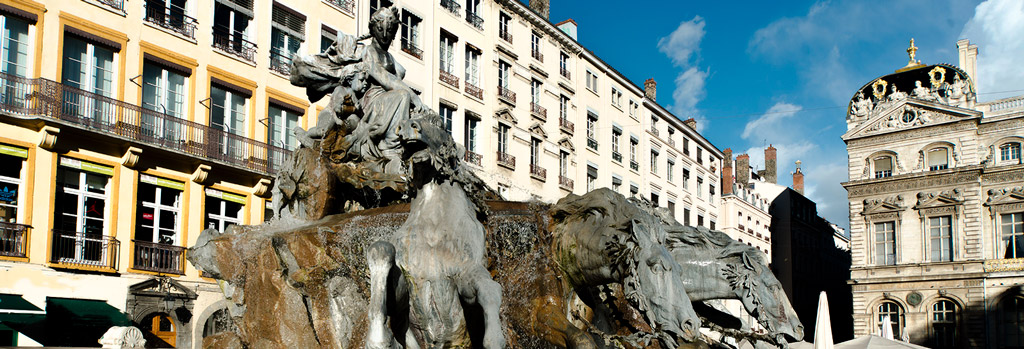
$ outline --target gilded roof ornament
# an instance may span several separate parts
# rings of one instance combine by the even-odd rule
[[[916,52],[918,49],[914,44],[914,40],[912,37],[910,40],[910,45],[908,49],[906,50],[909,56],[909,60],[908,65],[909,66],[920,64],[920,61],[915,60]]]

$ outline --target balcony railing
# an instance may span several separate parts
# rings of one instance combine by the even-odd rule
[[[185,9],[173,5],[169,8],[164,6],[162,2],[156,2],[146,1],[146,16],[144,20],[153,24],[180,34],[190,39],[195,39],[195,30],[197,26],[197,20],[191,16],[185,15]]]
[[[587,141],[587,146],[592,149],[594,150],[598,150],[598,144],[597,140],[592,138],[588,138]]]
[[[530,173],[532,178],[537,179],[542,181],[546,180],[546,169],[543,168],[536,164],[531,164],[530,167]]]
[[[0,113],[28,116],[37,116],[47,119],[63,121],[74,126],[168,150],[176,151],[225,163],[265,174],[274,174],[278,172],[290,151],[213,127],[197,123],[104,96],[68,86],[46,79],[39,78],[31,79],[0,73]]]
[[[272,49],[270,56],[270,69],[281,74],[286,75],[290,75],[291,57],[286,54],[288,53],[277,51]]]
[[[467,12],[466,17],[466,21],[478,29],[483,29],[483,25],[484,21],[483,18],[474,13]]]
[[[459,78],[455,75],[443,69],[439,70],[439,79],[444,82],[458,89],[459,85]]]
[[[1017,96],[1019,97],[1014,97],[998,100],[990,104],[990,111],[994,112],[997,111],[1024,107],[1024,96]]]
[[[533,49],[532,48],[531,53],[532,57],[536,59],[537,61],[542,62],[543,62],[543,54],[539,51],[541,50]]]
[[[675,146],[675,142],[671,137],[672,134],[670,133],[667,141],[669,145],[670,146],[674,147]]]
[[[510,44],[513,42],[511,32],[507,30],[499,30],[499,37]]]
[[[441,0],[440,2],[441,6],[457,16],[458,16],[459,13],[461,8],[460,4],[453,0]]]
[[[656,127],[652,126],[651,131],[652,134],[657,137],[661,137],[660,136],[659,130]]]
[[[465,161],[469,163],[477,166],[481,166],[482,162],[482,155],[477,153],[472,152],[467,150],[465,154]]]
[[[422,59],[423,51],[417,47],[415,43],[410,42],[406,40],[402,40],[401,45],[401,50],[413,56],[418,59]]]
[[[116,270],[118,266],[119,241],[112,237],[99,234],[91,234],[84,232],[66,231],[54,229],[52,237],[51,263],[69,267],[90,267]]]
[[[483,99],[483,90],[479,87],[469,82],[468,81],[465,85],[465,91],[472,96],[478,99]]]
[[[26,257],[28,238],[29,226],[22,224],[0,222],[0,256],[13,257]]]
[[[515,166],[515,157],[507,153],[502,152],[498,151],[497,154],[497,164],[504,167],[514,170]]]
[[[343,10],[345,12],[350,14],[354,14],[355,0],[325,0],[328,2]]]
[[[559,125],[560,129],[570,134],[574,133],[574,124],[570,121],[565,118],[559,118]]]
[[[136,240],[132,240],[134,247],[133,269],[181,275],[184,274],[184,247],[158,243]]]
[[[622,156],[621,153],[612,151],[612,159],[616,162],[620,162],[620,164],[622,160]]]
[[[639,170],[639,166],[638,162],[634,161],[630,161],[630,168],[635,171],[637,171]]]
[[[565,67],[560,67],[560,74],[567,79],[571,79],[571,74],[569,70]]]
[[[212,47],[251,63],[255,63],[255,57],[257,50],[257,44],[244,39],[244,35],[240,32],[234,31],[222,26],[215,26],[213,29],[213,42]]]
[[[542,120],[546,120],[546,117],[547,113],[546,108],[545,108],[534,102],[531,102],[531,114],[541,119]]]
[[[124,12],[124,0],[97,0],[101,3],[111,7],[119,11]]]
[[[571,191],[573,190],[574,183],[572,179],[563,175],[559,175],[559,187],[566,190]]]
[[[498,85],[498,91],[499,99],[500,99],[506,102],[514,105],[516,102],[516,94],[508,88]]]

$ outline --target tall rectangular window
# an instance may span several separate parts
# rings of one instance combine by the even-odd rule
[[[560,151],[559,162],[559,174],[563,177],[567,177],[568,166],[569,162],[569,153],[565,151]]]
[[[682,186],[684,190],[688,190],[688,184],[690,176],[690,171],[689,169],[684,167],[683,169]]]
[[[630,157],[631,167],[632,165],[637,163],[637,154],[638,140],[635,138],[631,137],[630,142],[630,147],[629,149],[630,153]],[[633,168],[633,170],[638,170],[635,168]]]
[[[52,250],[53,261],[80,264],[105,266],[109,255],[108,242],[104,235],[106,231],[106,222],[109,216],[107,203],[110,189],[110,177],[113,173],[113,168],[69,158],[61,157],[56,173],[56,189],[54,199],[54,222]]]
[[[543,57],[541,49],[541,40],[539,34],[535,32],[531,32],[531,53],[532,57],[542,62],[543,61]]]
[[[559,63],[560,73],[563,77],[567,78],[571,78],[569,67],[569,56],[563,51],[561,51],[559,57]]]
[[[657,174],[658,168],[658,156],[659,154],[657,150],[653,149],[652,148],[651,155],[651,161],[650,165],[651,173],[656,174]]]
[[[440,103],[439,108],[439,113],[442,119],[444,126],[445,130],[450,134],[452,133],[452,125],[454,117],[455,109],[452,107],[444,103]]]
[[[659,207],[660,196],[659,195],[657,192],[652,192],[651,195],[651,199],[650,197],[651,202],[654,207]]]
[[[1020,154],[1021,152],[1021,148],[1020,143],[1007,143],[999,146],[1000,158],[1000,162],[1011,163],[1019,163],[1021,158]]]
[[[511,25],[511,17],[502,11],[499,15],[499,37],[506,41],[510,43],[512,42]]]
[[[510,72],[511,68],[510,64],[502,60],[499,60],[498,80],[498,84],[500,88],[505,89],[509,89],[509,84]]]
[[[269,106],[270,133],[268,139],[268,143],[275,146],[290,150],[295,149],[298,145],[292,130],[298,126],[300,116],[296,111],[272,103]]]
[[[587,179],[586,186],[587,192],[591,192],[596,188],[597,174],[597,168],[589,165],[587,167]]]
[[[272,18],[270,61],[271,69],[283,74],[289,74],[290,65],[292,56],[297,52],[304,39],[305,17],[279,4],[275,3],[273,7]]]
[[[596,128],[597,118],[593,113],[588,113],[587,124],[587,143],[588,147],[594,150],[598,150],[598,145],[596,137]]]
[[[666,180],[670,182],[673,181],[675,160],[674,159],[670,157],[667,162],[666,171]]]
[[[370,0],[369,4],[370,16],[371,16],[375,13],[381,8],[391,7],[394,3],[390,0]]]
[[[630,117],[637,118],[638,104],[637,102],[631,99],[629,102],[628,112]]]
[[[613,161],[618,155],[618,159],[615,161],[621,162],[620,146],[619,145],[622,131],[618,128],[613,128],[612,130],[611,147],[613,155]]]
[[[441,71],[454,75],[455,63],[454,64],[455,50],[455,46],[457,39],[442,32],[440,36],[439,65]]]
[[[465,79],[467,84],[472,85],[476,87],[480,87],[479,76],[479,64],[481,55],[480,51],[467,45],[465,49],[466,62],[465,63]]]
[[[952,261],[953,257],[952,242],[951,216],[941,216],[939,217],[929,217],[928,222],[930,253],[930,261],[935,262],[948,261]]]
[[[530,149],[530,164],[534,166],[539,166],[539,162],[540,154],[542,147],[541,140],[537,138],[531,138]]]
[[[698,146],[696,149],[696,162],[699,164],[703,164],[703,148],[702,148]]]
[[[683,225],[688,226],[690,225],[690,221],[691,211],[690,209],[687,205],[685,208],[684,206],[683,217]]]
[[[531,79],[531,103],[535,105],[539,105],[542,88],[540,80],[535,79]]]
[[[1024,213],[1019,212],[1015,213],[999,214],[999,226],[1001,238],[1000,245],[1002,252],[1002,258],[1024,258]]]
[[[474,153],[478,152],[477,147],[477,136],[479,120],[476,118],[470,116],[468,112],[465,118],[465,142],[466,150]]]
[[[482,29],[483,20],[480,16],[480,0],[465,0],[466,8],[466,21],[473,25],[479,29]]]
[[[882,222],[874,223],[874,232],[875,238],[874,242],[875,252],[875,265],[896,265],[896,248],[895,239],[894,222],[890,221],[888,222]]]
[[[508,154],[508,143],[509,139],[508,139],[510,131],[510,126],[499,122],[498,127],[498,151],[503,154]]]
[[[222,130],[235,135],[245,136],[246,132],[245,128],[247,116],[248,95],[239,93],[235,91],[216,85],[212,85],[210,95],[210,104],[211,108],[210,125],[212,128]]]
[[[402,13],[401,32],[401,36],[400,40],[401,44],[401,49],[405,52],[417,58],[422,59],[422,49],[420,49],[420,26],[422,19],[416,15],[408,11],[403,9]]]
[[[587,70],[586,73],[586,87],[590,90],[596,93],[597,93],[598,89],[598,76],[589,70]]]
[[[150,243],[156,243],[168,245],[181,245],[184,241],[180,241],[181,211],[181,203],[184,183],[146,175],[140,173],[137,201],[138,202],[134,240]]]
[[[205,191],[206,195],[205,202],[205,218],[204,227],[224,232],[228,225],[238,225],[242,224],[243,212],[245,205],[245,197],[240,195],[229,193],[207,188]]]
[[[23,180],[22,171],[23,165],[27,156],[27,149],[13,147],[11,146],[0,144],[0,223],[19,223],[18,213],[20,204],[19,195],[23,195],[21,192]],[[11,153],[4,153],[3,150],[11,150]],[[0,249],[1,253],[9,250],[4,249]],[[7,154],[17,153],[17,156]],[[0,244],[7,241],[0,240]],[[23,158],[21,154],[25,154]]]
[[[703,177],[697,175],[696,180],[695,195],[699,198],[703,197],[702,193]]]
[[[249,26],[253,16],[251,2],[236,2],[229,0],[218,0],[214,2],[213,25],[213,47],[250,62],[255,62],[256,45],[248,34]],[[240,5],[241,4],[248,4],[248,6]]]
[[[143,65],[143,79],[142,94],[143,108],[165,114],[173,118],[184,119],[186,111],[186,97],[185,90],[188,78],[183,71],[170,69],[166,66],[147,61]],[[182,139],[181,123],[163,116],[159,116],[152,113],[142,113],[142,132],[148,136],[175,141]]]
[[[561,95],[559,101],[559,116],[561,120],[568,120],[568,110],[569,98],[563,95]]]
[[[29,35],[29,30],[34,24],[19,18],[0,13],[0,28],[2,32],[0,36],[0,72],[21,77],[28,77],[31,62],[29,58],[30,53],[31,41]]]
[[[337,37],[337,32],[329,27],[323,26],[321,28],[321,41],[320,52],[326,52],[329,47],[336,41]]]
[[[929,150],[927,154],[927,158],[929,170],[934,171],[938,170],[947,169],[949,165],[948,156],[948,148],[937,148]]]
[[[112,98],[115,93],[114,77],[115,71],[114,63],[117,58],[117,54],[114,49],[85,40],[75,35],[65,34],[64,41],[62,71],[62,83],[67,86],[81,90],[86,93],[63,93],[64,112],[77,116],[107,123],[114,123],[116,116],[115,105],[102,98],[97,98],[89,94]]]

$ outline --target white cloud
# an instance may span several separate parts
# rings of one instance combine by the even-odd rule
[[[778,102],[757,118],[748,122],[745,127],[741,137],[750,141],[760,141],[772,137],[782,136],[789,138],[783,131],[790,126],[784,124],[783,120],[793,116],[803,108],[800,106],[783,102]]]
[[[1011,96],[1020,95],[1020,91],[995,95],[990,93],[1024,89],[1024,70],[1019,69],[1020,60],[1024,55],[1024,40],[1020,40],[1020,36],[1024,31],[1024,2],[1017,0],[989,0],[978,5],[973,16],[964,27],[959,37],[968,39],[979,47],[979,51],[975,81],[982,100],[989,100]]]
[[[710,72],[698,67],[700,60],[700,45],[706,33],[704,18],[696,16],[688,21],[683,21],[672,33],[658,40],[658,49],[668,56],[676,66],[682,70],[674,81],[673,104],[670,108],[677,116],[684,119],[692,117],[698,121],[698,132],[702,131],[708,123],[696,106],[706,95],[705,84]]]

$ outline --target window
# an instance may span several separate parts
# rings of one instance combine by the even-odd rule
[[[595,189],[597,177],[597,168],[592,166],[588,165],[587,170],[587,192],[593,191]]]
[[[1015,213],[1008,213],[1000,214],[999,228],[1001,237],[1000,250],[1003,251],[1003,258],[1024,258],[1024,213],[1019,212]]]
[[[690,171],[688,168],[684,168],[683,171],[683,181],[682,186],[684,190],[688,189],[688,183],[690,176]]]
[[[949,164],[948,157],[948,148],[936,148],[928,151],[927,156],[927,161],[930,171],[933,171],[947,169]]]
[[[565,151],[560,151],[559,162],[559,172],[560,176],[564,177],[568,177],[567,174],[569,162],[569,153]]]
[[[147,0],[145,3],[145,21],[153,23],[181,34],[189,38],[194,38],[195,30],[195,19],[187,15],[186,4],[186,0]]]
[[[511,65],[503,60],[499,60],[498,85],[501,89],[506,90],[509,88],[509,83]]]
[[[1000,163],[1014,163],[1012,164],[1020,163],[1021,155],[1021,148],[1020,143],[1007,143],[999,146],[1000,156]]]
[[[20,191],[22,182],[22,170],[25,159],[28,153],[27,149],[0,144],[0,223],[18,223],[18,213],[21,200],[19,200]],[[5,252],[11,252],[6,249],[0,249],[0,253]],[[0,240],[3,244],[7,243],[6,236],[4,240]]]
[[[264,218],[263,222],[268,222],[274,219],[274,212],[273,205],[272,201],[268,200],[265,200],[264,214]]]
[[[326,26],[321,26],[321,41],[320,52],[324,52],[337,40],[337,35],[336,31]]]
[[[477,136],[479,120],[477,118],[471,117],[468,112],[465,118],[465,142],[466,150],[470,152],[477,152]]]
[[[394,3],[390,0],[370,0],[370,5],[369,7],[371,16],[375,13],[381,8],[391,7]]]
[[[901,338],[901,331],[903,328],[902,321],[903,323],[903,312],[899,305],[890,301],[886,301],[879,304],[878,311],[877,324],[880,331],[886,317],[890,320],[892,327],[892,331],[894,338]]]
[[[634,137],[630,137],[630,149],[629,147],[630,155],[630,165],[632,170],[638,170],[637,151],[638,144],[638,140]]]
[[[621,107],[622,92],[617,89],[618,88],[612,87],[611,92],[611,101],[612,105],[617,107]]]
[[[617,162],[621,162],[621,155],[619,151],[619,146],[621,135],[622,130],[616,127],[612,129],[611,147],[612,151],[612,156],[613,160]]]
[[[510,130],[510,126],[503,123],[499,123],[498,128],[498,152],[504,154],[508,154],[508,138]]]
[[[683,223],[686,227],[690,225],[690,213],[691,211],[688,205],[684,207],[683,219]]]
[[[563,77],[567,78],[571,77],[569,69],[569,62],[568,64],[569,57],[564,51],[560,51],[559,62],[560,73]]]
[[[476,87],[480,87],[479,76],[479,64],[481,53],[480,51],[467,45],[465,51],[466,60],[465,67],[465,79],[467,84]]]
[[[941,216],[939,217],[929,217],[928,222],[930,253],[930,261],[934,262],[949,261],[953,260],[952,238],[951,227],[951,216]]]
[[[502,11],[499,15],[499,37],[506,41],[506,42],[512,43],[511,26],[511,17]]]
[[[542,147],[541,140],[537,138],[531,138],[530,147],[530,164],[533,166],[539,166],[539,162],[540,154]]]
[[[274,104],[269,104],[269,127],[270,133],[268,139],[268,143],[272,145],[290,150],[296,149],[297,143],[292,130],[298,126],[299,115],[295,110]]]
[[[531,51],[532,57],[539,61],[543,62],[543,57],[541,49],[542,48],[539,34],[535,32],[531,32]]]
[[[270,68],[274,71],[287,75],[289,73],[291,58],[298,50],[304,39],[304,35],[305,17],[279,4],[275,3],[273,7],[272,18],[270,61]]]
[[[652,115],[651,120],[651,132],[657,136],[659,134],[658,125],[658,117],[654,115]]]
[[[245,197],[240,195],[224,192],[218,190],[207,188],[205,192],[206,193],[205,206],[205,227],[215,229],[223,233],[228,225],[234,224],[237,225],[242,224],[243,211],[245,202]]]
[[[458,40],[452,36],[442,32],[440,35],[439,65],[442,72],[450,74],[454,76],[455,70],[454,72],[455,42]]]
[[[892,162],[892,157],[888,156],[882,156],[874,159],[873,162],[874,174],[874,178],[883,178],[892,176],[892,171],[893,167]]]
[[[709,201],[713,201],[715,197],[716,192],[716,188],[714,184],[709,184]]]
[[[688,155],[690,154],[689,145],[689,139],[685,137],[683,137],[683,151],[684,155]]]
[[[887,222],[882,222],[874,223],[875,247],[875,265],[896,265],[896,249],[894,225],[893,221]]]
[[[658,207],[660,198],[658,194],[659,193],[653,192],[651,194],[651,202],[654,207]]]
[[[666,172],[666,179],[671,182],[673,180],[674,174],[673,175],[675,162],[674,158],[669,157],[667,161]]]
[[[633,198],[637,197],[639,189],[638,190],[638,186],[632,183],[631,182],[630,189],[630,197]]]
[[[698,176],[696,179],[696,187],[695,194],[697,198],[701,198],[702,194],[702,191],[703,177]]]
[[[588,113],[587,126],[587,143],[588,147],[594,150],[598,150],[598,144],[596,138],[596,130],[597,116],[592,113]]]
[[[54,200],[54,239],[51,252],[54,261],[91,265],[107,265],[108,242],[104,235],[106,231],[106,220],[109,216],[107,206],[110,177],[113,173],[113,168],[69,158],[61,157],[59,166],[56,173],[56,188]]]
[[[697,226],[703,226],[704,224],[704,212],[703,210],[699,210],[697,214]]]
[[[142,94],[143,108],[156,111],[175,118],[184,119],[186,115],[185,102],[186,97],[185,90],[188,78],[179,70],[172,70],[165,66],[146,61],[143,66],[143,79]],[[165,118],[149,113],[142,113],[142,132],[150,136],[176,141],[183,138],[180,131],[180,124],[171,120],[162,120]]]
[[[667,207],[670,212],[671,212],[673,218],[676,214],[675,207],[675,201],[671,198],[673,197],[670,193],[670,196],[667,202]]]
[[[106,97],[114,97],[116,87],[114,83],[114,65],[117,55],[114,49],[86,41],[75,35],[65,35],[64,42],[62,72],[62,83],[67,86]],[[116,116],[113,104],[103,102],[103,99],[93,97],[78,93],[63,93],[64,112],[80,117],[108,123],[114,123]],[[5,67],[10,64],[4,61]]]
[[[716,227],[716,220],[713,218],[711,218],[709,222],[709,229],[714,230]]]
[[[946,300],[940,300],[932,305],[932,337],[934,341],[933,348],[955,348],[957,343],[956,316],[957,316],[955,305],[952,301]]]
[[[212,46],[250,62],[255,62],[256,46],[250,39],[247,32],[253,15],[251,4],[247,7],[242,6],[232,1],[219,1],[214,1],[213,28],[213,41]]]
[[[236,135],[245,136],[247,115],[248,95],[239,93],[233,90],[216,85],[212,85],[210,95],[211,114],[209,123],[212,128],[224,131]]]
[[[638,103],[635,101],[631,99],[629,102],[629,108],[628,110],[629,116],[635,119],[638,117]]]
[[[1010,295],[1000,302],[998,311],[1000,313],[997,319],[998,328],[997,348],[1019,348],[1024,347],[1024,299],[1019,295]]]
[[[446,131],[450,134],[452,133],[452,127],[455,110],[456,109],[444,103],[439,103],[439,113],[442,119],[443,124]]]
[[[702,155],[703,150],[704,149],[698,146],[696,149],[696,161],[698,164],[702,164],[703,162],[703,153]]]
[[[471,24],[477,28],[482,30],[483,23],[483,19],[479,16],[480,10],[480,0],[466,0],[466,20]]]
[[[560,120],[568,120],[568,109],[569,99],[567,96],[561,95],[559,101],[559,114]]]
[[[652,174],[656,174],[658,170],[658,156],[659,154],[657,150],[653,149],[651,151],[651,158],[650,169]]]
[[[181,209],[182,191],[186,185],[181,182],[140,174],[137,198],[138,205],[134,240],[150,243],[156,243],[168,245],[181,245],[179,232],[181,224]]]
[[[541,93],[542,89],[541,82],[536,79],[531,79],[531,103],[535,106],[539,106]]]
[[[402,10],[401,33],[400,41],[402,50],[418,59],[422,59],[422,51],[419,46],[421,18],[404,9]]]
[[[590,90],[595,93],[597,93],[598,89],[598,79],[597,75],[593,73],[588,69],[586,72],[586,87]]]
[[[32,40],[29,35],[30,28],[33,24],[23,19],[8,15],[4,13],[0,12],[0,54],[0,72],[21,77],[28,77],[31,61],[29,57]],[[3,91],[4,97],[11,98],[7,91]]]
[[[204,338],[223,332],[234,331],[236,328],[227,308],[223,308],[218,310],[211,314],[204,324],[202,336]]]

